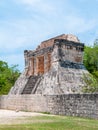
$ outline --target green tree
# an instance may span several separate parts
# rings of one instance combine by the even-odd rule
[[[88,71],[92,74],[96,76],[97,79],[98,77],[98,45],[96,44],[95,43],[93,47],[88,46],[90,47],[87,46],[85,47],[84,52],[84,64]]]
[[[95,39],[94,44],[94,46],[98,46],[98,39]]]
[[[85,85],[83,89],[83,91],[88,92],[98,92],[98,39],[96,39],[93,46],[86,46],[84,50],[84,60],[83,58],[84,64],[86,68],[90,73],[91,74],[85,75],[83,77],[83,79],[85,83]]]
[[[8,93],[10,89],[14,84],[16,80],[20,74],[19,70],[17,69],[17,65],[14,65],[11,67],[8,66],[7,62],[1,61],[0,62],[0,94],[8,94]]]
[[[83,78],[84,84],[82,91],[85,93],[93,93],[98,92],[98,81],[95,76],[91,75],[93,74],[87,73],[89,74],[83,74]]]

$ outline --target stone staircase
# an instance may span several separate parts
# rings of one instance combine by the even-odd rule
[[[40,83],[42,79],[42,76],[40,76],[37,81],[32,91],[32,94],[35,94]]]
[[[33,94],[34,94],[36,89],[34,88],[38,86],[35,84],[39,84],[38,83],[36,83],[40,81],[40,77],[42,76],[30,76],[26,85],[21,94],[31,94],[33,90]]]

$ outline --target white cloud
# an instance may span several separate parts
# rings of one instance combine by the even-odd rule
[[[33,29],[34,31],[33,27],[31,27],[33,23],[34,22],[27,20],[29,21],[22,20],[24,21],[18,20],[20,21],[7,21],[4,25],[3,23],[3,28],[1,28],[0,33],[0,47],[1,49],[4,45],[4,48],[9,49],[16,49],[18,48],[30,46],[30,45],[33,41],[32,42],[33,38],[33,35],[32,37],[33,33]]]
[[[73,15],[74,16],[69,15],[71,16],[67,16],[65,19],[65,20],[67,24],[65,24],[65,28],[68,30],[70,31],[68,32],[72,32],[85,33],[87,31],[91,30],[96,27],[97,23],[97,20],[92,19],[90,20],[85,19],[87,18],[80,17]]]
[[[21,0],[17,1],[20,2],[24,4],[27,4],[31,6],[31,5],[35,5],[37,3],[42,1],[40,0]]]
[[[43,0],[13,0],[17,3],[20,4],[25,5],[25,7],[26,9],[31,11],[32,10],[33,10],[40,13],[44,13],[48,15],[49,14],[54,13],[55,9],[55,5],[54,7],[53,4],[54,2]]]

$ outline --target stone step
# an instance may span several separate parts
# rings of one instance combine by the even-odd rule
[[[31,94],[32,91],[37,81],[40,77],[41,76],[30,76],[26,85],[22,93],[23,94]]]

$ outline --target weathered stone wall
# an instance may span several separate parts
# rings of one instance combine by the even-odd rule
[[[0,108],[6,109],[21,110],[28,111],[45,112],[50,112],[52,114],[64,115],[71,116],[77,116],[93,118],[98,119],[98,94],[66,94],[62,95],[49,95],[45,96],[39,95],[11,95],[10,97],[6,96],[1,96],[0,99]]]
[[[59,95],[49,96],[48,99],[48,105],[50,113],[60,115],[75,116],[86,117],[98,119],[98,94],[67,94],[69,95],[65,94],[67,95]]]
[[[0,108],[3,109],[19,110],[24,111],[31,111],[35,112],[33,111],[40,112],[44,112],[48,111],[47,103],[46,98],[45,96],[37,95],[32,95],[28,94],[30,95],[12,95],[8,96],[6,95],[0,96]]]
[[[63,39],[57,39],[53,42],[55,42],[54,46],[54,50],[53,50],[54,52],[57,47],[58,49],[58,55],[59,57],[58,58],[62,61],[69,61],[75,63],[82,63],[83,61],[82,62],[83,56],[84,45],[85,44],[81,43],[82,44],[74,42],[65,40]]]

